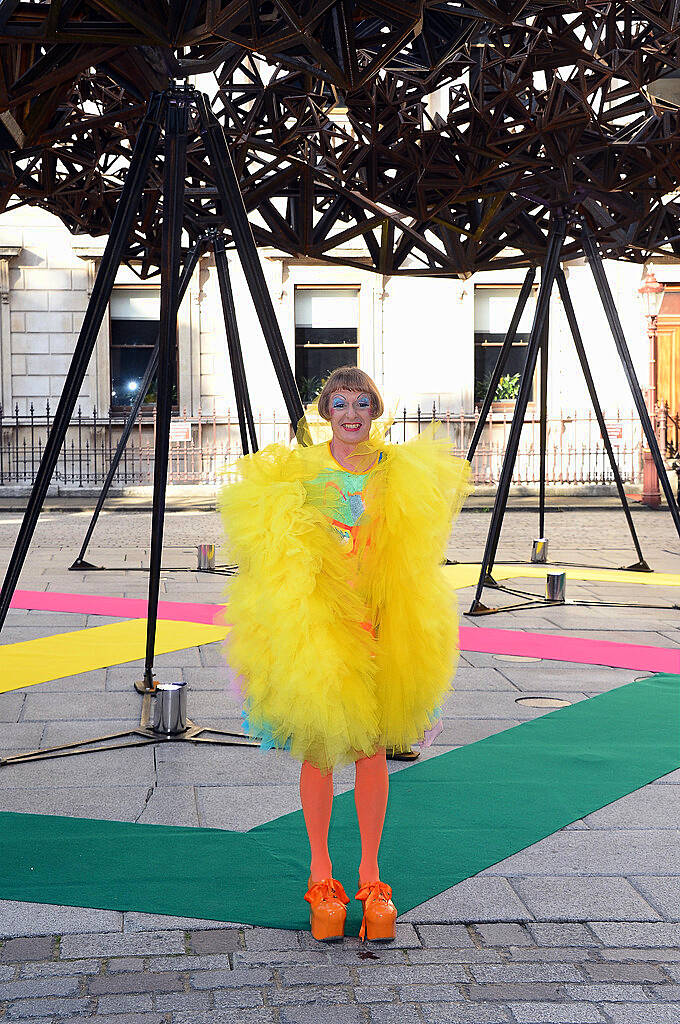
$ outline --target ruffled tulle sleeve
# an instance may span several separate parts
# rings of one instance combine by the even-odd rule
[[[309,760],[324,771],[341,761],[352,760],[352,751],[373,751],[377,734],[371,638],[361,626],[366,611],[360,596],[347,586],[347,562],[324,512],[308,500],[305,483],[316,476],[322,455],[314,449],[290,449],[277,444],[239,460],[237,479],[223,488],[220,497],[227,557],[238,564],[238,573],[231,581],[225,618],[232,628],[228,646],[229,664],[237,674],[247,703],[250,735],[271,734],[277,747],[288,746],[294,758]]]

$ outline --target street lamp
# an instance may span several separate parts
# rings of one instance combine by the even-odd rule
[[[664,285],[657,280],[652,270],[646,273],[638,290],[642,300],[647,322],[650,355],[649,376],[649,387],[647,393],[648,409],[653,426],[656,427],[656,373],[658,326],[657,321],[664,293]],[[642,502],[653,508],[658,508],[661,502],[657,470],[648,447],[643,446],[643,485]]]

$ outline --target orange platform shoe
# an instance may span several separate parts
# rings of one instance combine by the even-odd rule
[[[389,941],[395,939],[397,910],[391,898],[392,890],[390,886],[380,881],[360,885],[355,898],[362,902],[363,910],[363,918],[359,934],[360,940]]]
[[[308,885],[308,890],[303,899],[310,903],[310,927],[312,936],[319,941],[336,941],[343,938],[347,911],[346,906],[349,900],[342,885],[338,880],[330,878],[314,883],[310,877]]]

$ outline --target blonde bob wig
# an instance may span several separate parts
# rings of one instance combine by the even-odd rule
[[[373,420],[383,415],[384,407],[383,400],[373,380],[362,370],[353,366],[342,366],[334,370],[327,379],[319,395],[317,404],[319,415],[324,419],[330,422],[330,400],[333,393],[340,390],[363,392],[370,395],[371,403],[371,412]]]

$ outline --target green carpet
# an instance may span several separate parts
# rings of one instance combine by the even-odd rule
[[[680,675],[659,674],[555,711],[472,744],[414,764],[391,776],[390,798],[381,851],[381,874],[393,887],[396,905],[402,913],[605,805],[680,767]],[[131,910],[290,928],[308,927],[304,895],[308,865],[308,844],[300,810],[243,833],[197,828],[145,825],[54,816],[0,813],[0,898],[127,911]],[[360,849],[352,791],[335,798],[330,834],[335,874],[353,897]],[[348,933],[358,933],[359,904],[351,899]]]

